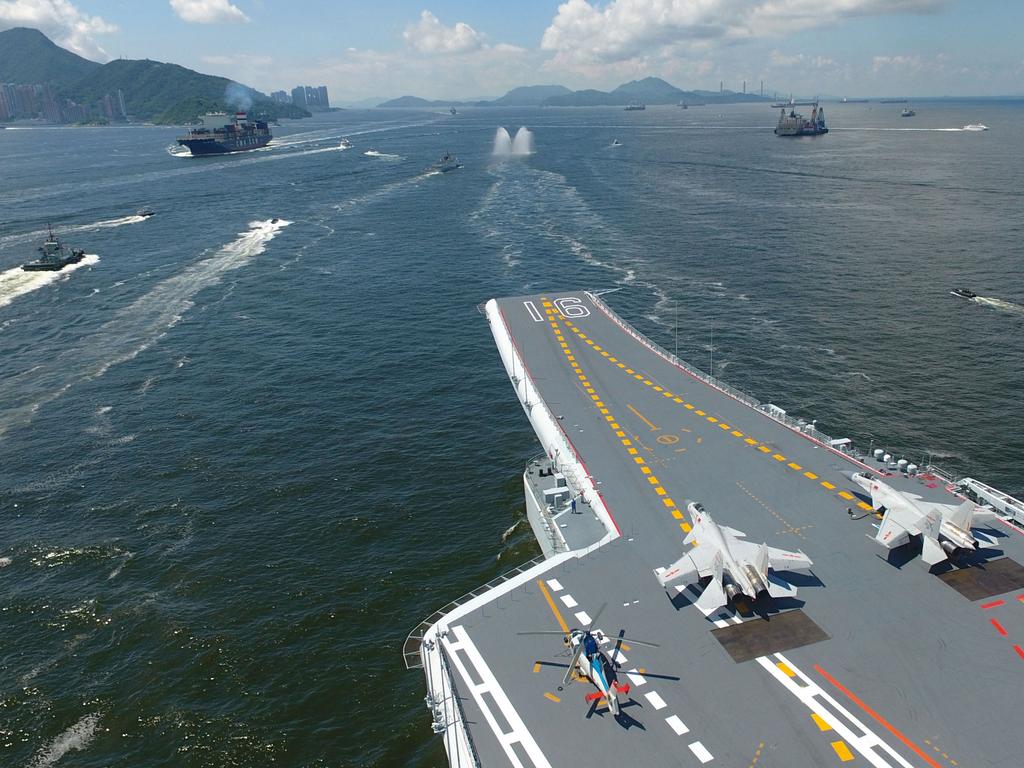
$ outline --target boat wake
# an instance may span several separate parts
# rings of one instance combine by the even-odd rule
[[[240,268],[265,251],[268,244],[290,222],[283,220],[252,221],[248,230],[239,234],[236,239],[180,272],[160,282],[130,305],[120,310],[90,336],[85,336],[58,356],[33,370],[32,375],[19,378],[20,391],[8,394],[5,400],[9,407],[0,413],[0,436],[12,427],[27,424],[41,407],[57,399],[77,383],[101,376],[112,366],[132,359],[149,347],[180,321],[193,304],[196,294],[219,283],[227,272]]]
[[[372,149],[364,152],[364,156],[392,161],[404,159],[400,155],[380,152]]]
[[[999,299],[989,297],[977,296],[972,300],[976,303],[1007,312],[1024,315],[1024,306]]]
[[[50,272],[30,272],[22,270],[20,266],[5,271],[0,274],[0,307],[6,306],[21,296],[44,287],[59,280],[67,280],[73,272],[81,268],[96,265],[99,261],[99,256],[95,254],[89,254],[80,262],[69,265],[58,271]]]
[[[114,228],[146,221],[148,217],[135,214],[84,224],[60,227],[59,234],[97,231],[103,229]],[[8,235],[0,237],[0,247],[43,239],[48,235],[48,230],[39,230]]]

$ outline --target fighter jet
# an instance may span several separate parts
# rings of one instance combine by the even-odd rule
[[[969,551],[977,550],[981,545],[970,530],[976,520],[993,518],[995,514],[969,501],[957,505],[924,500],[920,495],[894,489],[879,478],[863,473],[849,473],[848,477],[871,495],[872,505],[876,511],[885,513],[874,540],[887,549],[893,549],[909,542],[911,537],[920,535],[922,539],[922,560],[930,566]]]
[[[752,599],[765,592],[775,598],[796,595],[796,587],[769,578],[768,569],[787,570],[807,570],[813,563],[803,552],[792,552],[743,541],[744,532],[717,524],[700,504],[690,501],[687,506],[693,527],[684,540],[685,544],[697,543],[695,547],[656,576],[663,586],[681,578],[693,584],[701,577],[712,576],[711,580],[695,604],[707,614],[742,595]]]

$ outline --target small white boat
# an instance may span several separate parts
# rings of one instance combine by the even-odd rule
[[[618,139],[614,139],[611,145],[611,146],[615,147],[616,146],[622,146],[622,141],[621,143]]]
[[[339,148],[342,149],[348,149],[353,146],[351,142],[346,138],[342,137],[340,141]]]
[[[963,126],[963,131],[971,131],[976,132],[985,131],[989,130],[987,126],[983,124],[978,123],[976,124],[968,124]]]

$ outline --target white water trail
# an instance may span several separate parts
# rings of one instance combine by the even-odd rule
[[[1015,314],[1024,314],[1024,306],[1003,300],[991,297],[987,297],[977,296],[972,300],[979,304]]]
[[[58,271],[50,272],[29,272],[24,270],[19,266],[0,273],[0,307],[6,306],[21,296],[44,287],[57,281],[69,279],[72,273],[82,268],[92,266],[99,262],[99,256],[95,254],[88,254],[78,263],[69,265]]]
[[[72,750],[80,751],[85,749],[93,739],[98,728],[100,717],[99,713],[93,713],[83,717],[76,723],[57,736],[52,742],[40,749],[32,763],[32,768],[48,768],[54,765]]]
[[[133,214],[126,216],[84,224],[61,227],[60,234],[82,232],[87,232],[139,223],[146,221],[148,217]],[[0,237],[0,246],[4,246],[36,240],[42,241],[48,234],[48,230],[37,230],[35,231],[13,234]]]
[[[0,436],[12,427],[30,422],[33,416],[42,406],[58,398],[77,383],[101,376],[112,366],[132,359],[150,346],[174,326],[193,305],[192,299],[198,293],[219,283],[227,272],[240,268],[265,251],[268,243],[291,222],[283,220],[251,221],[250,228],[206,258],[192,264],[180,272],[156,284],[151,290],[123,309],[91,335],[84,337],[24,380],[21,393],[10,393],[5,401],[7,408],[0,412]]]
[[[401,160],[402,156],[395,154],[385,153],[372,149],[364,152],[364,156],[382,159],[383,160]]]

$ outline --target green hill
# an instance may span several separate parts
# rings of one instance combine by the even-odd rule
[[[178,65],[148,60],[115,60],[99,68],[81,80],[62,89],[62,95],[81,103],[90,103],[120,89],[124,93],[128,112],[137,119],[169,124],[187,122],[208,111],[230,111],[236,109],[247,109],[270,118],[287,117],[308,117],[309,113],[304,109],[290,105],[277,104],[261,93],[245,86],[240,86],[225,78],[202,74]]]
[[[21,27],[17,27],[0,32],[0,82],[26,84],[42,84],[65,85],[81,79],[102,66],[97,63],[83,58],[56,45],[38,30]]]

